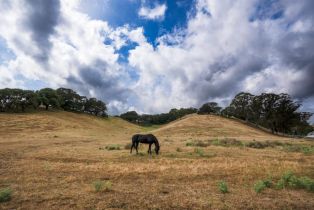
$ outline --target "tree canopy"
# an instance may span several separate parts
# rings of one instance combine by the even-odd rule
[[[257,96],[247,93],[242,92],[242,93],[237,94],[228,107],[225,108],[221,113],[226,116],[231,116],[254,123],[261,126],[271,129],[273,133],[276,132],[289,133],[293,134],[297,133],[303,135],[312,130],[313,129],[307,122],[312,115],[312,113],[298,111],[301,105],[301,103],[292,99],[288,94],[280,93],[282,94],[267,93],[263,93]]]
[[[65,88],[60,88],[56,90],[49,88],[44,88],[37,91],[17,89],[11,89],[8,88],[4,89],[0,89],[0,112],[24,112],[39,108],[41,105],[45,107],[46,111],[50,108],[58,109],[62,109],[66,111],[82,112],[87,113],[98,116],[107,116],[107,109],[106,104],[102,101],[95,98],[88,98],[84,96],[81,96],[73,90]]]

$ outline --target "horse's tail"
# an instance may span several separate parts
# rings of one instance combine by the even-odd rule
[[[136,134],[132,136],[132,144],[134,144],[137,140],[139,136],[139,134]]]

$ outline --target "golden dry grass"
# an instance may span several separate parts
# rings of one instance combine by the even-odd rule
[[[192,115],[152,131],[159,139],[161,144],[161,155],[151,157],[146,154],[147,146],[142,146],[140,155],[131,154],[123,148],[129,142],[132,134],[140,132],[148,132],[149,129],[130,124],[118,118],[102,119],[86,115],[63,112],[40,112],[31,114],[0,114],[0,188],[9,187],[13,190],[12,199],[8,202],[0,203],[0,209],[312,209],[314,205],[313,193],[302,190],[289,189],[279,190],[270,188],[257,195],[253,189],[253,184],[258,180],[272,176],[276,182],[285,171],[290,170],[301,176],[308,176],[314,179],[314,156],[296,152],[286,152],[279,148],[254,149],[246,147],[230,147],[210,146],[203,148],[203,157],[194,152],[195,148],[185,146],[187,141],[196,140],[206,140],[218,138],[235,138],[239,140],[248,141],[254,139],[262,141],[267,140],[274,140],[296,144],[314,145],[309,141],[296,140],[277,137],[244,125],[238,122],[214,116],[204,116]],[[111,189],[97,192],[93,189],[93,183],[98,180],[109,180],[112,184]],[[230,193],[224,194],[220,193],[216,183],[223,179],[228,185]],[[104,147],[111,144],[120,145],[121,150],[108,151]],[[177,151],[179,147],[181,152]]]

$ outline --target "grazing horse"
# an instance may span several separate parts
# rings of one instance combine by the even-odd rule
[[[133,146],[136,150],[136,154],[138,154],[138,147],[139,143],[148,144],[149,144],[148,154],[152,154],[151,147],[152,144],[156,145],[155,146],[155,151],[157,155],[158,155],[160,147],[159,143],[156,137],[152,134],[148,134],[144,135],[140,134],[134,134],[132,138],[132,144],[130,153],[132,153]]]

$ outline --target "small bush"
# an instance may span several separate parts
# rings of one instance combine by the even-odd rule
[[[309,146],[303,145],[294,145],[288,144],[283,147],[284,152],[285,151],[290,152],[300,152],[306,155],[314,154],[314,146],[307,145]]]
[[[105,148],[105,149],[110,150],[120,150],[120,146],[118,145],[112,144],[114,145],[107,145]]]
[[[93,181],[93,185],[96,192],[104,191],[108,191],[111,190],[112,186],[112,185],[111,181],[104,181],[98,180],[94,182]]]
[[[299,177],[295,176],[291,171],[284,173],[280,180],[277,183],[277,189],[282,189],[288,187],[292,188],[305,189],[311,192],[314,192],[314,180],[307,177]]]
[[[269,179],[265,180],[261,180],[257,181],[254,185],[254,189],[256,193],[260,193],[261,192],[266,188],[270,188],[272,184],[272,181]]]
[[[256,193],[260,193],[262,191],[266,188],[266,186],[262,180],[260,180],[254,184],[254,189]]]
[[[186,143],[186,146],[190,146],[201,147],[206,147],[210,145],[210,142],[206,142],[199,140],[197,141],[190,141]]]
[[[218,184],[218,185],[220,192],[224,193],[228,193],[229,192],[227,184],[223,181],[220,181]]]
[[[267,145],[267,144],[257,141],[252,141],[254,142],[250,142],[245,145],[248,147],[258,149],[263,149],[268,146]]]
[[[194,143],[192,142],[188,142],[187,141],[186,146],[194,146]]]
[[[125,145],[124,148],[124,149],[129,150],[131,149],[132,145],[132,143],[129,143]]]
[[[178,152],[182,152],[182,149],[178,147],[179,148],[176,148],[177,153]]]
[[[194,151],[194,153],[198,154],[200,156],[204,156],[204,151],[203,150],[199,148],[195,148]]]
[[[310,154],[314,154],[314,147],[312,146],[302,146],[301,150],[303,154],[308,155]]]
[[[4,202],[9,201],[11,200],[12,190],[9,188],[3,188],[5,189],[0,189],[0,202]]]
[[[311,192],[314,192],[314,180],[307,177],[300,177],[299,180],[299,186],[303,187],[302,188],[307,190]]]
[[[220,146],[226,146],[224,147],[233,146],[241,146],[244,144],[240,141],[232,138],[226,138],[224,139],[217,139],[209,141],[209,142],[211,145]]]
[[[206,147],[210,145],[210,143],[209,142],[199,141],[201,140],[197,141],[194,145],[194,146],[201,147]]]

